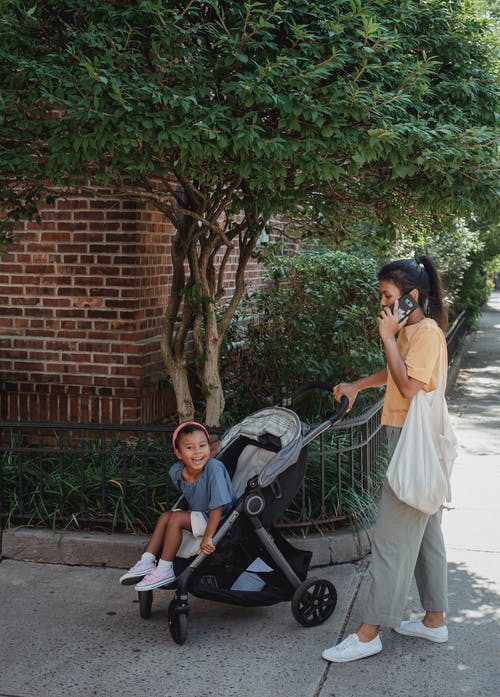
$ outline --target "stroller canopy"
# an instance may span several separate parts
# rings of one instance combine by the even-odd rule
[[[240,437],[246,437],[265,448],[270,435],[279,449],[263,467],[258,476],[258,482],[261,487],[265,487],[269,485],[283,472],[290,466],[295,464],[302,448],[303,426],[298,416],[291,410],[281,407],[272,407],[263,409],[248,416],[242,421],[229,429],[223,436],[221,442],[223,450]]]

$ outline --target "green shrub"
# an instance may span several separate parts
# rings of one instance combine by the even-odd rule
[[[250,412],[268,404],[279,403],[283,394],[306,382],[321,380],[334,383],[351,380],[383,368],[384,362],[379,340],[376,319],[379,301],[375,262],[346,252],[321,249],[313,251],[301,251],[285,257],[274,256],[267,261],[270,286],[257,292],[243,302],[240,314],[228,333],[223,355],[223,372],[226,383],[226,403],[232,419],[238,419]],[[359,395],[358,410],[366,405],[366,397]],[[309,404],[307,417],[315,419]]]
[[[469,259],[469,266],[465,272],[457,303],[457,309],[466,311],[474,322],[479,316],[482,306],[487,300],[494,288],[493,275],[500,270],[500,230],[498,224],[489,226],[476,221],[477,231],[479,235],[479,242]]]

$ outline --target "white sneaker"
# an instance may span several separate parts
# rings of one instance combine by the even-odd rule
[[[420,619],[410,619],[412,620],[402,621],[399,627],[394,629],[397,633],[408,636],[426,639],[438,643],[445,643],[448,639],[448,630],[446,625],[435,628],[431,628],[424,625]]]
[[[323,651],[322,656],[324,659],[332,662],[348,662],[364,658],[378,653],[382,651],[382,643],[379,635],[369,642],[362,642],[356,633],[352,633],[337,645]]]

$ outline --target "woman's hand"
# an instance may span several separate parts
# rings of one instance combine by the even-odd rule
[[[383,342],[393,339],[400,329],[405,326],[408,320],[407,316],[402,322],[398,322],[398,311],[399,303],[396,299],[392,310],[390,306],[385,306],[379,314],[378,318],[379,334]]]
[[[334,386],[333,391],[334,398],[338,403],[344,395],[349,399],[349,405],[348,412],[354,404],[356,398],[359,390],[355,383],[340,383]]]

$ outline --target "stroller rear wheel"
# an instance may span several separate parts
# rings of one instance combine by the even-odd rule
[[[185,641],[187,637],[187,631],[189,606],[185,601],[179,601],[175,596],[169,604],[168,613],[168,620],[169,628],[172,638],[177,644],[182,645]]]
[[[308,627],[316,626],[322,623],[331,616],[336,606],[337,600],[337,593],[334,585],[329,580],[312,578],[306,580],[298,586],[294,593],[292,600],[292,613],[295,619],[302,625]]]
[[[147,590],[145,591],[139,591],[138,594],[140,610],[140,614],[141,618],[145,619],[149,619],[151,615],[151,611],[153,596],[153,590]]]

